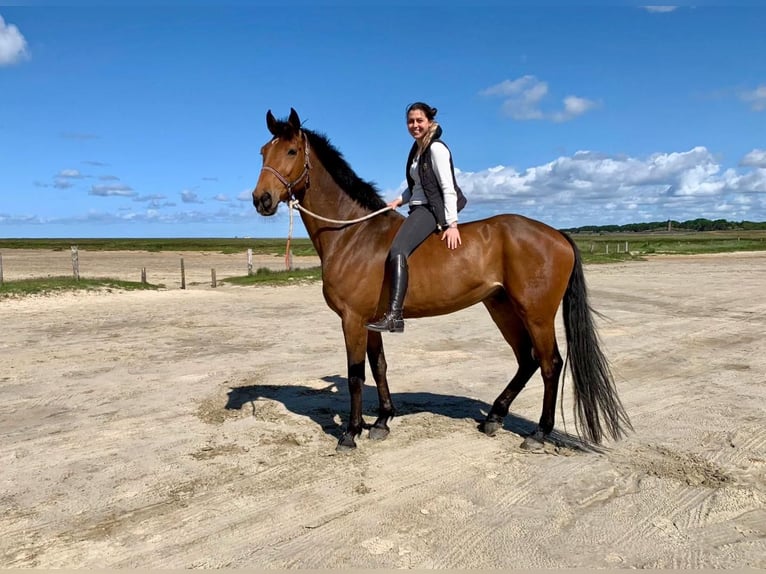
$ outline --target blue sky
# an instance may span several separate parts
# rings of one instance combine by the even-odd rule
[[[258,216],[249,198],[260,171],[259,147],[269,138],[265,123],[267,109],[284,118],[294,106],[306,127],[327,135],[361,178],[374,181],[386,199],[394,197],[404,185],[404,163],[411,141],[405,126],[406,105],[420,99],[435,106],[469,204],[460,219],[471,220],[503,212],[521,213],[559,227],[697,218],[766,221],[766,7],[705,4],[669,6],[502,2],[248,2],[233,3],[165,2],[151,6],[96,3],[81,7],[0,5],[0,237],[285,237],[289,226],[286,206],[272,219]]]

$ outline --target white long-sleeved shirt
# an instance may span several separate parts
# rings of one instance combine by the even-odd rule
[[[458,221],[457,202],[457,193],[455,189],[450,166],[450,151],[442,142],[438,141],[431,144],[430,148],[433,169],[443,193],[445,209],[445,221],[449,224]],[[414,182],[412,189],[406,189],[400,197],[403,204],[421,205],[429,203],[420,181],[418,170],[419,157],[417,153],[409,169],[410,175]]]

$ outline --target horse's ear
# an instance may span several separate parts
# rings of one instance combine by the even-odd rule
[[[291,107],[291,110],[288,122],[294,129],[296,133],[300,130],[301,124],[300,119],[295,109]]]
[[[277,122],[271,111],[272,110],[268,110],[266,117],[266,121],[268,129],[272,135],[277,136],[276,127]]]

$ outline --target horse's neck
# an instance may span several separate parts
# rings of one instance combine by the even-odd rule
[[[348,242],[349,236],[366,232],[373,233],[382,221],[377,217],[359,224],[350,224],[332,223],[324,221],[311,214],[338,221],[346,221],[358,219],[371,213],[350,197],[335,181],[330,174],[323,169],[318,169],[314,166],[310,178],[310,186],[300,203],[307,210],[313,214],[301,213],[301,218],[316,250],[323,260],[337,250],[337,246]]]

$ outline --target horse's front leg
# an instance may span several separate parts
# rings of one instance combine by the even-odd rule
[[[350,398],[350,410],[348,427],[341,437],[336,448],[337,451],[346,451],[356,448],[355,437],[361,434],[364,426],[362,414],[362,394],[365,377],[365,352],[367,345],[367,338],[368,332],[365,327],[364,320],[357,316],[351,317],[345,315],[342,319],[343,330],[347,355],[348,383]]]
[[[368,331],[367,346],[367,354],[373,377],[376,383],[378,393],[379,405],[378,418],[370,428],[369,437],[373,440],[384,440],[390,433],[388,423],[395,415],[395,411],[389,390],[387,379],[387,365],[384,353],[381,333],[373,331]]]

